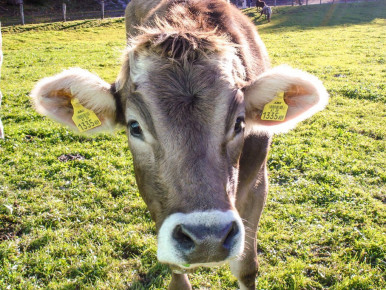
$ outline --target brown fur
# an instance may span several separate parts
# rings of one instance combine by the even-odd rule
[[[246,80],[251,81],[262,72],[269,68],[269,60],[263,44],[254,27],[248,18],[232,5],[224,5],[224,0],[198,1],[200,0],[174,1],[137,1],[133,0],[126,10],[126,16],[127,22],[126,26],[128,33],[134,36],[138,35],[141,31],[140,26],[154,29],[156,23],[162,18],[163,23],[167,23],[177,31],[182,31],[199,34],[215,32],[217,36],[225,37],[229,39],[231,43],[237,47],[239,56],[246,70]],[[138,15],[136,6],[143,7],[146,3],[154,9],[148,9],[147,15],[143,9]],[[128,39],[129,44],[136,39]],[[138,16],[134,18],[130,16],[134,14]],[[163,33],[163,29],[160,29],[159,33]],[[173,7],[177,8],[174,12]],[[133,31],[132,27],[136,27]],[[172,11],[175,13],[168,13]],[[182,4],[189,3],[186,5]]]

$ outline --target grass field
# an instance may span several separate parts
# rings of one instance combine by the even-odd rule
[[[78,66],[95,72],[108,81],[113,82],[120,68],[119,56],[125,44],[123,19],[113,19],[3,28],[4,61],[0,85],[4,96],[1,112],[6,138],[0,141],[0,289],[166,289],[170,279],[170,270],[156,261],[156,239],[154,226],[136,187],[131,158],[124,133],[119,131],[114,135],[99,135],[94,138],[81,137],[39,115],[32,109],[28,95],[35,82],[41,78],[60,72],[65,68]],[[258,235],[259,244],[260,274],[256,282],[258,289],[385,289],[385,243],[386,160],[385,151],[386,119],[386,61],[385,1],[367,3],[275,8],[271,24],[259,19],[252,8],[245,11],[255,22],[267,47],[274,65],[285,63],[309,71],[323,80],[331,96],[330,103],[326,109],[287,134],[276,136],[270,153],[269,166],[271,188]],[[238,284],[226,266],[210,269],[200,269],[189,277],[195,289],[236,289]]]

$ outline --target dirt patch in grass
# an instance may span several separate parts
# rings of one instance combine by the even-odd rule
[[[74,154],[64,154],[58,157],[58,159],[59,161],[64,162],[74,160],[84,160],[85,158],[85,157],[78,153]]]
[[[17,236],[19,236],[21,232],[21,224],[18,220],[17,218],[3,214],[0,214],[0,242],[13,239]]]

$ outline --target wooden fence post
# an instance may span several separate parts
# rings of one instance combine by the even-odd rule
[[[21,2],[20,7],[20,12],[22,25],[25,25],[24,12],[23,6],[23,2]]]
[[[102,15],[102,19],[104,19],[104,7],[105,9],[104,4],[104,0],[101,1]]]
[[[1,75],[1,67],[3,58],[2,49],[2,43],[1,26],[1,21],[0,24],[0,77]],[[0,118],[0,138],[3,139],[4,137],[4,133],[3,126]],[[0,91],[0,109],[1,107],[1,101],[2,97],[1,90]]]
[[[63,12],[63,21],[66,22],[66,3],[64,3],[62,4]]]

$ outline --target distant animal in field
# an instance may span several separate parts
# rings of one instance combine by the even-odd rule
[[[266,6],[267,6],[265,2],[260,0],[257,0],[256,5],[257,10],[259,10],[259,8],[263,9],[265,5]]]
[[[260,17],[264,14],[266,18],[266,21],[267,19],[269,23],[270,22],[272,13],[272,10],[270,6],[266,5],[265,5],[262,10],[260,14]]]

